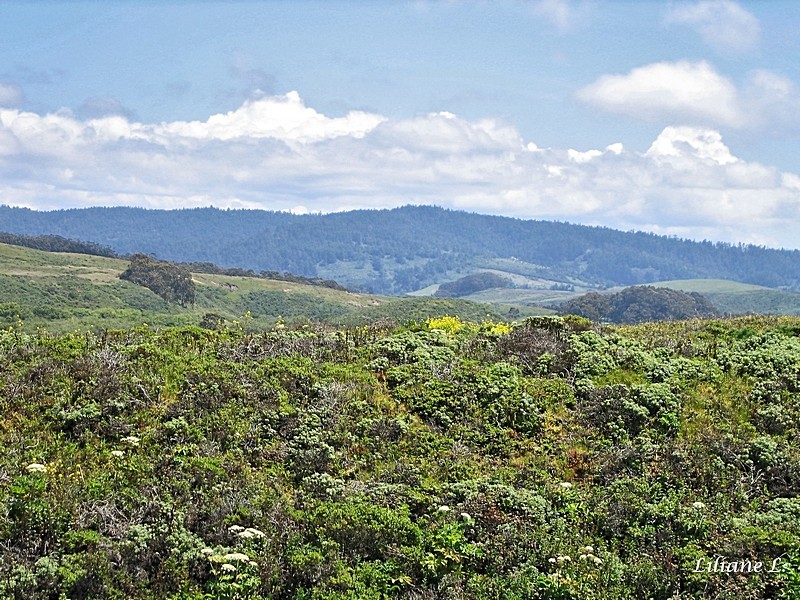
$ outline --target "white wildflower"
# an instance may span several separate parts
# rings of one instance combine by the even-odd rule
[[[200,552],[205,555],[210,555],[214,553],[213,549],[206,547],[207,548],[203,548]]]
[[[595,556],[593,560],[594,563],[599,566],[600,565],[604,562],[603,561],[601,558]]]
[[[592,553],[594,552],[594,548],[590,545],[588,545],[583,548],[584,553],[585,552],[588,553]]]
[[[39,463],[32,463],[26,466],[26,470],[31,473],[43,473],[47,472],[47,468],[43,464]]]
[[[138,446],[140,442],[140,438],[136,436],[128,436],[124,438],[123,437],[121,441],[132,446]]]
[[[548,559],[548,561],[549,563],[554,564],[556,563],[556,558],[552,557]]]
[[[223,563],[220,568],[224,571],[231,572],[236,571],[236,567],[233,565],[229,563]]]
[[[223,557],[226,561],[230,561],[249,562],[250,558],[246,555],[242,553],[235,552],[227,554]]]
[[[692,506],[697,510],[702,510],[706,506],[703,502],[697,501],[692,504]]]
[[[449,506],[445,505],[441,505],[438,509],[438,513],[439,512],[445,513],[450,511],[450,510]]]
[[[120,450],[112,450],[111,453],[111,455],[115,457],[120,458],[124,456],[124,452]]]
[[[463,519],[467,521],[471,521],[472,519],[471,515],[469,513],[463,512],[459,514]]]
[[[237,535],[242,538],[247,539],[264,537],[265,535],[263,532],[255,528],[246,528]]]
[[[239,525],[233,525],[228,528],[231,533],[238,533],[244,531],[245,528]]]
[[[566,482],[562,482],[559,484],[561,488],[566,489],[571,489],[573,486],[573,484],[565,481]]]

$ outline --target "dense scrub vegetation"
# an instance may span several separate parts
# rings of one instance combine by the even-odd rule
[[[705,297],[696,292],[686,292],[665,288],[658,288],[650,286],[633,286],[616,293],[604,294],[592,292],[565,302],[557,306],[558,313],[566,315],[572,314],[598,321],[627,324],[666,320],[677,320],[718,316],[718,311]]]
[[[107,244],[120,253],[146,252],[170,261],[206,261],[225,267],[239,267],[258,271],[286,271],[313,278],[334,279],[349,288],[376,293],[405,293],[471,273],[503,258],[511,273],[526,273],[561,284],[600,287],[636,285],[671,279],[720,278],[800,291],[800,251],[781,251],[752,246],[687,241],[656,235],[552,222],[523,220],[417,206],[378,211],[357,211],[320,215],[296,215],[269,211],[201,209],[160,211],[135,208],[90,208],[43,212],[0,206],[0,229],[23,234],[50,233]]]
[[[13,327],[0,333],[0,597],[27,598],[452,599],[797,598],[800,593],[800,380],[800,320],[787,318],[667,323],[603,329],[577,317],[538,317],[513,326],[443,317],[399,328],[375,325],[338,329],[313,325],[247,332],[240,327],[141,329],[60,335],[30,334]],[[765,562],[760,572],[733,573],[704,568],[718,557]]]

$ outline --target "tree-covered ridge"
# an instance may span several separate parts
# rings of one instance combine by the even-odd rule
[[[162,211],[133,208],[93,208],[43,212],[1,206],[0,229],[27,234],[49,233],[106,243],[121,254],[144,252],[177,262],[206,261],[225,267],[237,267],[259,271],[286,271],[309,277],[335,280],[349,288],[378,293],[404,293],[469,274],[502,259],[510,269],[562,284],[601,287],[636,285],[670,279],[722,278],[777,288],[800,290],[800,251],[781,251],[746,245],[688,241],[638,232],[622,232],[605,228],[481,215],[421,206],[408,206],[394,210],[356,211],[323,215],[297,215],[268,211],[201,209]]]
[[[658,288],[650,286],[634,286],[615,293],[602,293],[592,292],[557,305],[559,314],[572,314],[598,321],[628,324],[667,320],[680,320],[719,316],[718,311],[705,297],[696,292],[686,292],[665,288]]]
[[[19,235],[0,231],[0,243],[13,245],[51,252],[66,252],[108,257],[117,257],[113,249],[107,246],[103,246],[94,242],[79,241],[65,238],[58,235],[39,235],[35,236]]]
[[[0,332],[0,445],[0,596],[12,598],[247,598],[294,599],[483,598],[487,599],[794,598],[800,591],[800,468],[799,431],[800,320],[750,318],[601,329],[580,318],[533,318],[513,327],[441,317],[398,329],[374,326],[343,329],[315,326],[249,332],[237,327],[110,331],[99,334],[30,335],[13,328]],[[731,561],[778,561],[776,572],[730,573],[704,568],[721,555]]]

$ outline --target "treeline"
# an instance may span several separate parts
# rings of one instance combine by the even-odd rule
[[[177,263],[182,266],[188,268],[191,272],[211,274],[219,274],[229,276],[247,277],[289,282],[332,289],[346,292],[351,291],[334,280],[313,277],[307,277],[286,272],[282,273],[275,271],[264,271],[257,273],[253,269],[231,268],[225,268],[206,262],[189,262],[187,263]]]
[[[596,321],[631,324],[658,321],[664,321],[714,317],[720,314],[711,302],[697,292],[686,292],[665,288],[658,288],[650,286],[636,286],[611,294],[592,292],[560,304],[555,307],[560,314],[571,314],[581,316]]]
[[[0,243],[31,248],[44,251],[53,252],[78,253],[113,258],[117,257],[115,251],[110,247],[93,242],[79,241],[65,238],[61,236],[49,234],[37,235],[22,235],[5,232],[0,232]]]
[[[537,277],[600,287],[639,285],[665,280],[695,278],[722,278],[776,288],[800,290],[800,251],[777,250],[748,245],[689,241],[646,233],[623,232],[606,228],[482,215],[422,206],[408,206],[392,210],[364,210],[323,215],[296,215],[270,211],[199,209],[164,211],[129,208],[92,208],[45,212],[0,206],[0,228],[22,234],[48,233],[96,241],[110,246],[119,253],[147,252],[172,261],[205,261],[226,267],[236,266],[257,271],[290,272],[310,278],[333,279],[350,288],[382,293],[405,293],[481,269],[493,260],[513,258],[521,266],[538,268]]]

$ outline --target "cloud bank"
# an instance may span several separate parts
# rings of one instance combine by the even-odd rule
[[[0,109],[0,203],[43,209],[97,205],[133,205],[160,208],[207,206],[326,212],[346,209],[428,204],[527,218],[554,219],[705,239],[749,242],[773,246],[798,247],[794,224],[800,220],[800,176],[734,157],[717,130],[696,126],[666,127],[645,153],[631,152],[617,142],[603,149],[541,149],[507,124],[494,120],[468,121],[445,111],[398,120],[356,110],[341,116],[327,116],[306,105],[295,91],[285,95],[253,98],[235,110],[198,121],[139,123],[119,114],[82,119],[67,111],[41,115],[12,108]]]

